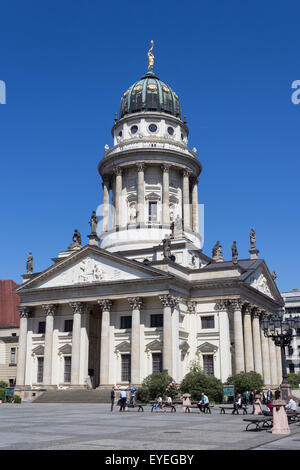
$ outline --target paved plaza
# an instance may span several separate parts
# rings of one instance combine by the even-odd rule
[[[218,407],[214,408],[211,415],[207,414],[200,414],[195,410],[190,414],[182,413],[179,406],[176,413],[158,411],[151,413],[149,406],[145,412],[138,413],[136,409],[121,414],[116,410],[111,414],[109,404],[52,404],[24,403],[20,405],[0,404],[0,450],[19,450],[23,449],[48,450],[205,450],[230,449],[234,450],[259,449],[293,449],[300,450],[300,427],[295,424],[290,425],[292,433],[289,437],[272,435],[269,431],[251,432],[245,432],[246,423],[242,419],[246,416],[228,414],[220,415]]]

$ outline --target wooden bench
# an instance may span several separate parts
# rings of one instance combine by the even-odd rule
[[[128,410],[131,408],[138,408],[138,412],[144,412],[144,407],[148,405],[149,404],[143,403],[144,404],[140,404],[136,403],[138,404],[127,404]]]
[[[259,431],[263,429],[267,429],[271,427],[273,423],[273,416],[268,416],[256,415],[256,416],[245,418],[242,420],[249,423],[246,427],[246,431],[250,430]],[[250,429],[253,425],[255,429]]]
[[[287,415],[289,424],[296,422],[299,422],[299,417],[300,413],[295,411],[289,410],[287,410]]]
[[[176,408],[174,403],[166,403],[162,402],[162,403],[155,408],[155,409],[159,408],[163,410],[164,408],[166,412],[166,408],[171,408],[171,412],[176,412]],[[156,402],[150,402],[151,406],[152,404],[151,412],[153,412],[154,408],[154,406],[158,403]]]
[[[185,405],[185,412],[186,412],[190,413],[190,409],[194,408],[199,409],[199,413],[201,413],[201,412],[198,406],[198,402],[192,402],[191,405]],[[211,408],[215,407],[214,406],[209,404],[205,409],[204,413],[212,414],[211,413]]]
[[[220,414],[225,414],[225,410],[233,410],[232,413],[233,414],[239,414],[239,410],[242,409],[243,411],[243,415],[247,414],[247,412],[248,406],[243,405],[242,407],[235,409],[234,406],[222,405],[219,406],[220,410]]]

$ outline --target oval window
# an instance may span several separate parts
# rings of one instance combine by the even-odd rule
[[[169,135],[173,135],[174,133],[174,129],[172,127],[168,127],[168,131]]]
[[[131,133],[134,134],[138,131],[138,127],[135,125],[133,125],[130,130],[131,130]]]
[[[156,132],[157,130],[157,126],[154,124],[150,124],[149,127],[150,132]]]
[[[120,137],[122,137],[122,131],[120,131],[118,135]]]

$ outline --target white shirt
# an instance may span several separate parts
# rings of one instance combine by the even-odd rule
[[[296,402],[292,399],[290,399],[289,404],[288,402],[287,408],[292,410],[295,411],[296,411]]]
[[[120,398],[126,398],[127,396],[126,392],[123,390],[121,390],[120,393]]]

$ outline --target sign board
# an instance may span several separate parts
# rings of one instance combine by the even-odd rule
[[[224,386],[223,389],[223,396],[226,397],[233,397],[234,395],[234,386],[230,385],[226,386]]]

